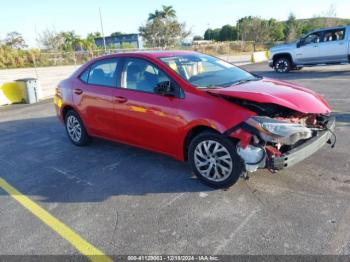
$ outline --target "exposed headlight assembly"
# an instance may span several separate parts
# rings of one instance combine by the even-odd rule
[[[292,145],[301,140],[307,139],[312,137],[312,131],[308,128],[300,124],[291,123],[286,121],[278,120],[267,117],[256,116],[249,118],[245,123],[259,131],[261,138],[267,142],[277,143],[285,145]]]

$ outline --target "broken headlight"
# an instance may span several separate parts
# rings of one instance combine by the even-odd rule
[[[264,141],[269,142],[285,145],[292,145],[300,140],[309,139],[312,135],[312,131],[308,128],[300,124],[279,120],[267,117],[256,116],[249,118],[245,123],[254,128],[258,131],[260,136]]]

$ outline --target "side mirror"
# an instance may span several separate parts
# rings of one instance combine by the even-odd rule
[[[165,81],[158,83],[155,88],[155,93],[158,94],[166,96],[175,96],[175,92],[172,84],[171,81]]]
[[[297,43],[297,48],[299,48],[304,45],[305,41],[305,40],[301,38]]]

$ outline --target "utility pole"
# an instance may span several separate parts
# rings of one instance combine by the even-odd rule
[[[211,35],[210,24],[208,21],[207,25],[208,31],[208,39],[206,40],[211,40]]]
[[[101,12],[101,8],[99,7],[100,22],[101,26],[102,35],[104,48],[105,54],[107,53],[106,41],[105,38],[103,26],[102,16]]]

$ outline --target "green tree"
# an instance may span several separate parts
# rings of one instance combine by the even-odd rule
[[[219,40],[222,41],[230,41],[237,40],[237,31],[235,27],[230,25],[225,25],[220,29],[219,36]]]
[[[22,49],[27,47],[26,43],[21,34],[15,31],[13,32],[8,33],[4,41],[5,45],[6,45],[12,48],[18,49]]]
[[[163,5],[161,10],[155,10],[155,12],[149,14],[148,21],[152,21],[158,19],[163,19],[176,18],[176,12],[173,8],[172,6],[167,6]]]
[[[93,50],[97,48],[96,44],[95,43],[95,38],[96,38],[100,37],[100,33],[96,34],[97,33],[89,33],[86,38],[85,41],[85,46],[86,50],[92,51]]]
[[[90,33],[87,35],[87,39],[93,39],[102,37],[102,34],[99,32],[92,32],[94,33]]]
[[[68,31],[66,32],[61,32],[60,34],[64,41],[62,49],[67,52],[77,50],[81,50],[82,46],[81,38],[73,31]]]
[[[172,6],[167,6],[163,5],[162,8],[162,12],[161,10],[163,18],[176,18],[176,11],[174,10]]]
[[[275,19],[271,18],[268,22],[270,30],[270,41],[281,41],[285,40],[284,28],[284,24],[280,22],[279,22]]]
[[[46,29],[40,34],[39,35],[37,41],[42,47],[44,49],[48,51],[51,51],[58,52],[63,50],[64,43],[64,39],[61,34],[60,34],[53,30]]]
[[[148,21],[155,21],[153,20],[161,19],[163,14],[162,13],[161,11],[157,10],[156,9],[154,13],[150,13],[148,19]]]
[[[291,42],[296,40],[302,33],[302,28],[299,23],[296,19],[295,15],[292,13],[291,13],[288,18],[288,19],[285,24],[285,30],[286,42]]]
[[[199,35],[197,35],[193,37],[193,41],[200,41],[205,39],[201,36]]]
[[[155,47],[156,46],[165,48],[170,46],[174,46],[189,35],[191,31],[187,31],[184,23],[180,23],[177,19],[175,10],[170,6],[163,6],[161,11],[157,10],[153,13],[149,14],[146,24],[139,27],[139,31],[141,36],[145,39],[147,45]]]
[[[271,40],[270,39],[270,26],[269,21],[261,19],[260,17],[256,17],[248,16],[250,17],[245,17],[240,19],[237,24],[237,26],[239,29],[239,35],[242,41],[250,41],[254,42],[254,49],[255,51],[256,43],[260,43]]]
[[[118,31],[119,32],[115,32],[110,35],[112,37],[117,37],[121,35],[122,35],[122,33]]]
[[[253,18],[250,16],[246,16],[248,17],[244,17],[238,20],[237,24],[239,39],[243,41],[249,41],[251,37],[250,35],[252,30],[251,28],[252,26],[252,22]]]
[[[207,40],[212,40],[219,41],[220,39],[220,33],[221,29],[219,28],[215,29],[207,29],[204,35],[204,39]]]
[[[213,34],[213,30],[209,28],[209,29],[206,30],[204,34],[204,39],[207,40],[212,40],[214,39]]]

